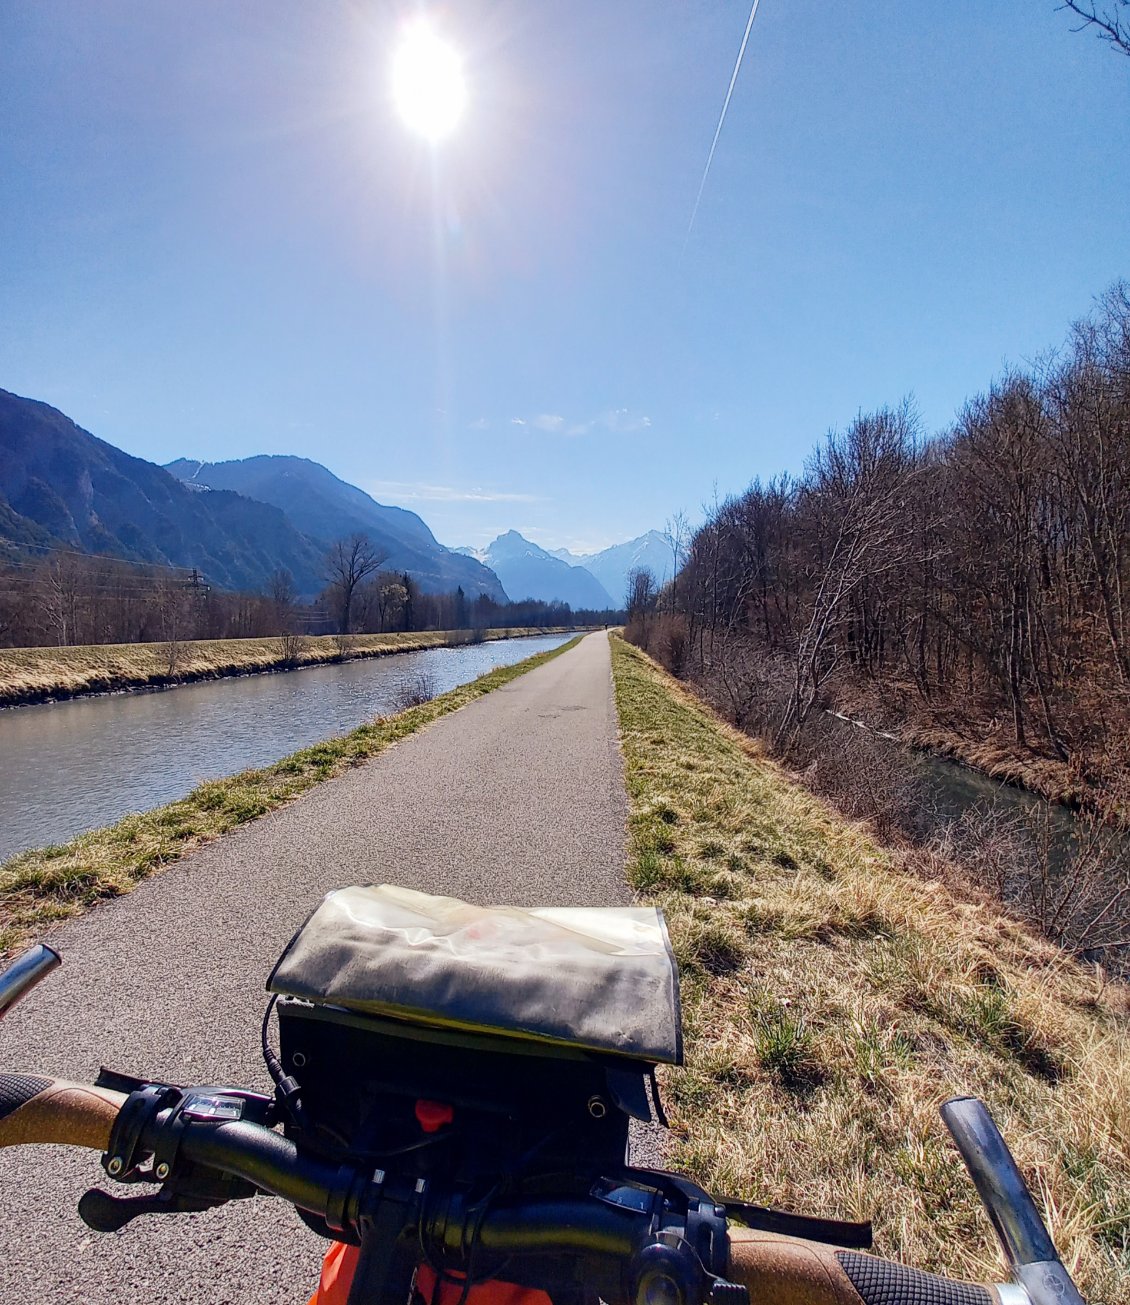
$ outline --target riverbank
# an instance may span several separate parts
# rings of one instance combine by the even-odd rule
[[[899,685],[885,685],[880,693],[850,686],[833,687],[832,696],[837,712],[878,732],[889,734],[900,744],[963,764],[997,782],[1020,788],[1046,800],[1077,810],[1115,811],[1120,776],[1091,773],[1095,767],[1061,759],[1016,743],[1008,724],[995,719],[971,718],[967,704],[960,711],[951,703],[923,704],[913,690]]]
[[[0,953],[14,952],[50,923],[77,915],[106,897],[118,896],[200,845],[297,797],[314,786],[372,758],[392,744],[572,648],[580,635],[559,647],[493,671],[432,700],[297,752],[269,766],[202,784],[180,801],[129,817],[113,825],[90,831],[62,845],[23,852],[0,865]]]
[[[160,643],[0,649],[0,708],[127,690],[163,688],[197,681],[258,673],[287,671],[356,658],[366,658],[466,644],[481,639],[492,640],[571,632],[570,626],[547,629],[515,627],[482,632],[450,631],[350,635],[344,642],[339,636],[275,636],[267,638]]]
[[[665,1075],[675,1144],[665,1162],[688,1170],[708,1188],[769,1205],[875,1222],[876,1252],[919,1266],[986,1281],[1003,1276],[994,1239],[936,1109],[949,1096],[971,1092],[985,1098],[1036,1189],[1062,1253],[1090,1300],[1124,1301],[1130,1254],[1130,1032],[1124,989],[1096,985],[1089,972],[991,907],[905,871],[897,857],[804,790],[641,652],[614,638],[613,664],[629,798],[630,878],[637,891],[664,907],[681,968],[688,1064]]]

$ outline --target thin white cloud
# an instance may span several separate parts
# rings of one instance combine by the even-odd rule
[[[511,424],[522,427],[528,426],[545,433],[577,438],[601,431],[613,434],[633,434],[645,431],[652,427],[651,417],[633,411],[625,407],[606,410],[597,416],[582,420],[570,420],[560,414],[542,413],[528,419],[517,417],[511,418]]]
[[[371,482],[370,490],[378,498],[433,502],[493,503],[500,502],[529,503],[543,501],[540,496],[527,493],[490,490],[475,486],[463,488],[422,483],[387,481]]]
[[[615,433],[636,433],[650,428],[652,424],[651,420],[648,416],[640,414],[633,414],[628,408],[618,408],[605,413],[601,420],[608,430]]]
[[[481,417],[469,423],[468,428],[472,430],[481,431],[489,428],[490,422],[484,417]]]
[[[549,551],[557,549],[566,549],[576,557],[594,554],[612,546],[616,541],[608,537],[588,538],[562,535],[560,532],[531,525],[516,527],[524,536]]]

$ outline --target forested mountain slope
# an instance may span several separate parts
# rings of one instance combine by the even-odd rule
[[[127,454],[86,431],[50,405],[0,390],[0,538],[27,545],[52,542],[85,552],[200,569],[211,583],[235,589],[262,589],[273,572],[282,567],[291,572],[300,591],[313,593],[322,586],[323,547],[296,529],[278,508],[228,492],[204,495],[192,491],[159,466]]]
[[[421,517],[405,509],[379,504],[362,490],[340,479],[318,462],[294,456],[262,455],[217,463],[182,458],[168,464],[166,469],[188,484],[232,491],[281,509],[297,528],[326,545],[357,532],[364,533],[385,559],[384,566],[390,570],[410,572],[422,589],[429,592],[450,592],[461,586],[470,599],[483,594],[502,602],[507,597],[496,575],[474,558],[458,554],[440,545]]]

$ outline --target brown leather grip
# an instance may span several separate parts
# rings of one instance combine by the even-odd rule
[[[999,1295],[993,1286],[952,1281],[874,1257],[811,1242],[745,1228],[730,1228],[730,1275],[733,1280],[747,1286],[752,1302],[764,1301],[773,1305],[874,1305],[881,1300],[910,1300],[948,1305],[999,1305]]]
[[[85,1147],[101,1151],[107,1150],[112,1126],[126,1098],[124,1094],[86,1084],[20,1075],[0,1075],[0,1147],[29,1144],[53,1143]]]

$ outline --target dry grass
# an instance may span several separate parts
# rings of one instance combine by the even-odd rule
[[[1042,1204],[1065,1261],[1091,1302],[1130,1303],[1130,1028],[1122,992],[1099,989],[1086,971],[994,909],[898,869],[897,860],[782,774],[749,739],[724,724],[644,655],[613,639],[614,669],[630,800],[631,873],[636,888],[664,907],[681,967],[689,1060],[666,1081],[676,1142],[670,1160],[719,1192],[809,1212],[875,1220],[877,1252],[931,1269],[984,1280],[1004,1277],[994,1237],[937,1112],[946,1097],[971,1092],[986,1099]]]
[[[0,649],[0,707],[128,688],[155,687],[212,678],[321,664],[341,660],[342,649],[337,636],[308,637],[287,645],[285,635],[265,638],[194,641],[178,643],[172,656],[175,667],[170,673],[170,645],[163,643]],[[464,643],[471,637],[468,631],[351,635],[347,656],[363,658]],[[488,631],[484,636],[487,640],[566,632],[560,629],[513,628]]]
[[[123,819],[114,825],[88,832],[62,845],[23,852],[0,866],[0,955],[17,950],[46,925],[79,914],[101,900],[128,892],[135,884],[208,841],[287,802],[317,784],[374,757],[399,740],[574,647],[580,636],[559,647],[495,670],[444,695],[306,748],[268,767],[203,784],[180,801]]]

